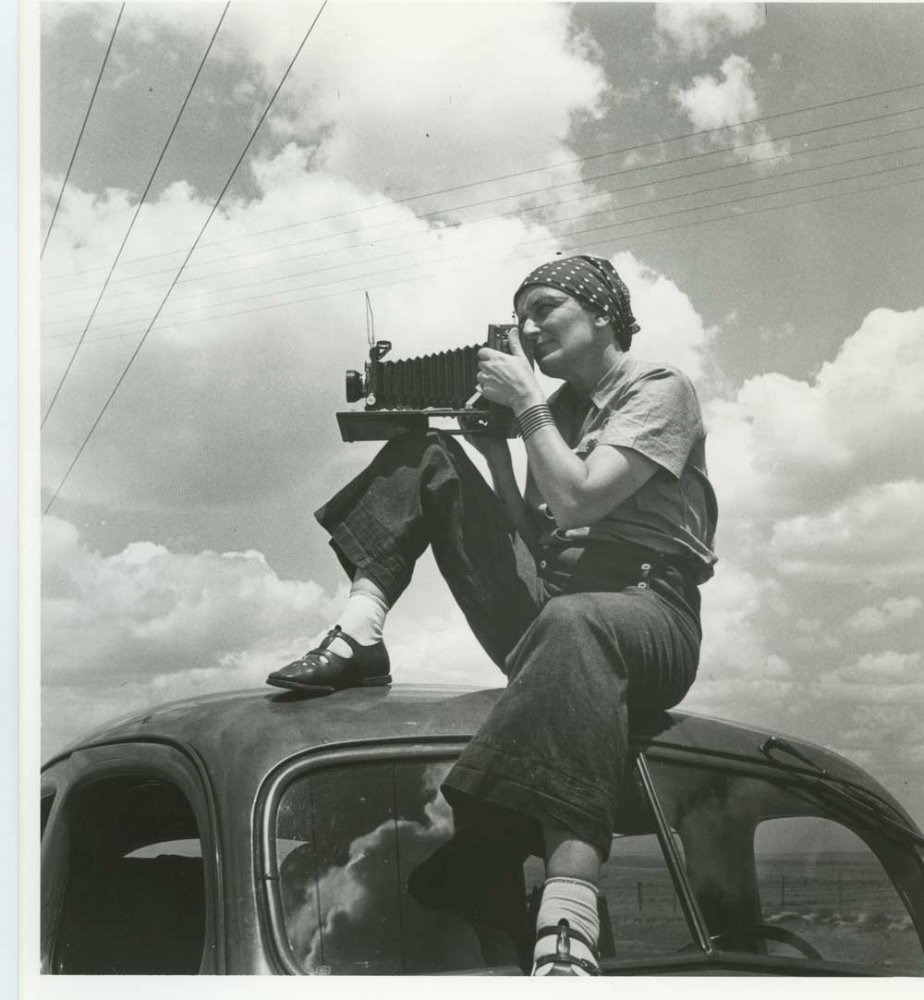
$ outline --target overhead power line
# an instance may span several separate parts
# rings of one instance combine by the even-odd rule
[[[660,204],[713,191],[722,191],[751,184],[759,184],[828,168],[847,165],[920,148],[913,146],[900,149],[885,149],[875,153],[810,166],[762,177],[750,177],[725,184],[711,184],[677,194],[655,197],[622,205],[555,219],[556,224]],[[399,234],[382,238],[376,244],[381,244],[412,238],[416,243],[408,248],[347,263],[331,264],[325,267],[299,271],[242,282],[232,277],[234,291],[253,285],[265,285],[326,271],[385,260],[416,252],[425,248],[426,239],[433,234],[416,232]],[[203,288],[202,283],[218,278],[224,278],[240,271],[251,271],[318,257],[327,257],[333,253],[345,253],[358,248],[356,247],[319,250],[278,261],[235,268],[226,268],[218,273],[198,276],[183,285],[183,289],[198,294],[217,294],[222,288]],[[790,153],[780,153],[763,158],[760,162],[764,164],[790,156],[795,157],[865,141],[869,138],[879,139],[919,131],[924,127],[924,123],[859,139],[845,139]],[[743,162],[684,173],[656,182],[647,181],[607,190],[608,194],[619,194],[653,186],[653,184],[688,180],[746,166]],[[474,220],[466,225],[474,227],[481,223],[521,215],[520,209]],[[599,197],[599,191],[554,203],[552,207],[559,208],[564,205]],[[127,307],[119,306],[101,315],[117,316]],[[69,322],[67,317],[47,320],[47,324],[61,324]],[[121,297],[135,293],[132,288],[116,294]]]
[[[52,215],[40,253],[40,261],[43,256],[57,216],[58,212],[83,135],[93,107],[124,10],[125,6],[124,1],[119,10],[115,23],[92,93],[65,175]]]
[[[771,143],[777,143],[833,130],[887,119],[924,110],[924,105],[865,117],[837,124],[817,127],[708,151],[690,154],[652,164],[634,166],[593,176],[582,181],[570,181],[515,195],[507,195],[439,209],[417,215],[411,222],[415,224],[421,220],[442,215],[449,211],[457,212],[522,197],[524,193],[544,194],[565,187],[589,183],[691,161]],[[678,174],[671,177],[644,180],[637,184],[606,188],[537,206],[541,209],[553,207],[661,183],[668,183],[716,171],[751,166],[781,158],[779,154],[747,162],[739,162],[709,167],[704,170]],[[226,264],[230,260],[264,254],[382,228],[398,224],[394,220],[363,227],[309,237],[304,239],[190,264],[187,271]],[[794,151],[783,155],[800,156],[840,145],[880,138],[922,127],[918,126],[860,137]],[[140,278],[172,273],[173,268],[163,268],[117,279],[112,284],[122,284],[135,281]],[[291,256],[281,261],[268,261],[234,270],[246,270],[256,266],[272,266],[292,260]],[[420,235],[419,230],[412,233],[383,237],[379,242]],[[522,208],[483,218],[502,218],[523,213]],[[63,295],[81,296],[85,292],[62,288]],[[221,274],[229,274],[231,269],[223,268]],[[187,277],[187,282],[196,279]]]
[[[158,157],[107,275],[71,357],[57,385],[40,425],[43,428],[57,400],[95,315],[128,240],[160,166],[186,108],[230,6],[230,0],[228,0],[214,30],[174,122]]]
[[[674,142],[697,138],[768,121],[904,92],[924,87],[924,80],[915,83],[826,102],[740,121],[726,125],[649,141],[636,145],[612,149],[560,162],[411,195],[402,198],[276,227],[202,243],[201,247],[212,246],[307,225],[334,220],[444,194],[558,169],[603,157],[628,154]],[[182,253],[181,249],[126,260],[125,265]],[[80,271],[48,276],[52,278],[71,278],[102,269],[97,267]],[[833,128],[875,119],[881,115],[845,123],[836,123],[822,128]],[[742,148],[749,144],[740,144],[697,155],[709,155],[736,148]],[[678,161],[671,160],[641,166],[635,169],[664,165]],[[889,114],[900,114],[905,112],[897,111]],[[519,193],[508,197],[520,197]]]
[[[172,315],[169,320],[177,326],[228,319],[276,308],[286,308],[355,292],[365,287],[375,289],[455,273],[469,268],[465,267],[422,274],[370,284],[369,280],[407,272],[410,267],[425,267],[432,264],[442,265],[480,256],[482,251],[478,250],[420,264],[362,273],[276,293],[280,295],[290,295],[300,291],[318,290],[350,282],[362,282],[359,286],[230,312],[207,315],[194,320],[182,320],[183,313]],[[863,172],[825,181],[789,187],[783,190],[745,196],[740,198],[674,210],[623,222],[591,227],[566,234],[555,234],[519,244],[514,248],[519,250],[543,244],[562,245],[578,237],[710,209],[729,207],[760,198],[784,197],[793,192],[877,176],[924,165],[923,161]],[[742,217],[845,196],[895,187],[920,181],[924,178],[914,178],[894,183],[783,203],[752,210],[738,210],[715,219],[697,220],[651,230],[624,234],[628,239],[675,231],[697,225]],[[123,333],[108,337],[95,338],[94,342],[122,338],[136,334]],[[508,259],[528,258],[538,251],[530,250]],[[257,300],[263,296],[254,296],[247,299],[238,299],[238,303]],[[125,323],[117,323],[103,329],[121,329]],[[579,246],[595,246],[600,240]]]
[[[716,223],[735,221],[749,216],[842,198],[903,187],[912,184],[924,184],[924,175],[917,177],[814,197],[806,198],[780,205],[773,205],[730,213],[725,215],[678,224],[630,234],[631,239],[664,234]],[[448,271],[430,272],[322,294],[289,302],[279,303],[176,323],[176,327],[192,326],[199,323],[239,317],[278,308],[284,308],[353,294],[364,289],[374,290],[454,275],[481,268],[484,264],[474,264],[452,269]],[[568,246],[568,252],[587,251],[610,241],[602,238]],[[539,251],[531,249],[527,252],[511,255],[503,262],[536,260]],[[122,339],[130,334],[116,334],[93,341],[100,342],[109,340]],[[556,241],[556,237],[550,237],[545,241],[561,247],[562,243]],[[613,227],[597,227],[601,230]]]
[[[329,0],[323,0],[316,14],[283,74],[230,173],[215,202],[171,284],[100,411],[90,428],[44,510],[47,514],[66,482],[127,375],[158,318],[185,266],[214,215],[247,153],[310,36]]]
[[[804,174],[850,166],[854,164],[915,151],[924,147],[920,144],[894,149],[881,150],[877,152],[814,165],[764,177],[751,177],[722,184],[709,184],[677,194],[635,202],[591,212],[581,212],[576,215],[555,219],[556,224],[586,220],[598,216],[610,216],[640,208],[648,208],[685,198],[692,198],[702,194],[710,194],[751,185],[759,185],[779,181]],[[269,284],[306,276],[316,276],[323,272],[335,271],[377,263],[424,250],[423,246],[413,246],[409,248],[366,258],[353,262],[332,264],[318,268],[245,282],[238,281],[231,290],[225,287],[213,288],[196,288],[194,293],[211,295],[223,294],[230,290],[237,291],[253,285],[265,286]],[[264,298],[268,295],[286,295],[319,286],[315,284],[290,288],[281,288],[248,298],[240,298],[222,304],[233,304],[234,301],[241,302]],[[112,329],[126,322],[137,322],[141,317],[124,316],[125,306],[113,310],[105,315],[117,317],[123,313],[120,321],[110,323],[98,329],[103,330]],[[661,218],[666,214],[676,214],[707,206],[693,205],[685,208],[680,208],[667,213],[627,220],[626,225],[654,218]],[[856,139],[827,144],[816,149],[827,149],[861,141]],[[766,197],[772,194],[784,194],[790,190],[799,190],[799,187],[790,187],[774,192],[767,192],[751,197]],[[716,172],[713,170],[692,172],[675,179],[686,179]],[[918,125],[908,129],[897,129],[884,135],[902,134],[908,131],[918,131],[922,126]],[[851,179],[861,173],[838,178],[831,178],[823,183],[831,183]],[[312,257],[323,256],[331,251],[318,251],[304,256]],[[643,184],[620,188],[620,192],[649,185]],[[62,334],[45,336],[46,342]],[[219,275],[211,275],[207,278],[224,277],[226,271]],[[769,157],[761,162],[765,163],[779,157]],[[66,318],[51,322],[66,323]],[[366,277],[377,276],[367,272]],[[200,277],[200,282],[208,279]],[[779,154],[780,157],[789,154]]]

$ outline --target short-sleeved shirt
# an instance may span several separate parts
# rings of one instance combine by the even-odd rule
[[[585,459],[595,447],[606,445],[635,449],[660,467],[638,490],[589,528],[557,529],[555,533],[561,540],[627,542],[682,560],[690,566],[698,583],[711,577],[716,559],[713,548],[717,514],[716,497],[707,476],[704,427],[696,391],[687,377],[670,366],[637,361],[623,353],[611,369],[605,373],[588,399],[567,383],[550,397],[549,405],[560,433],[576,455]],[[544,502],[531,475],[527,476],[525,503],[539,509]]]

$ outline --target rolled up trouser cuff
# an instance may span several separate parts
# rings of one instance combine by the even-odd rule
[[[527,817],[539,826],[549,825],[567,830],[577,838],[591,844],[605,859],[610,853],[614,820],[600,808],[600,789],[557,767],[531,759],[525,760],[512,756],[508,750],[490,748],[480,740],[477,745],[470,745],[462,759],[456,763],[442,788],[445,798],[460,815],[477,815],[479,804],[484,803]],[[567,791],[557,795],[557,787]],[[529,840],[534,843],[537,838],[534,834]]]
[[[382,592],[389,606],[394,604],[410,583],[413,571],[413,564],[399,551],[386,552],[373,555],[359,544],[354,536],[344,524],[331,529],[329,543],[340,563],[352,581],[360,570],[365,577],[373,582]]]

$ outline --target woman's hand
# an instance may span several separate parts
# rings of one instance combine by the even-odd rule
[[[509,333],[509,342],[511,350],[510,354],[485,347],[481,348],[478,353],[479,371],[477,378],[478,386],[485,398],[489,401],[509,407],[517,415],[529,407],[545,402],[544,394],[523,351],[517,330],[511,329]]]

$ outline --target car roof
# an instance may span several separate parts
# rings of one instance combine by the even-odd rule
[[[268,688],[232,691],[163,704],[115,721],[78,740],[46,763],[46,768],[79,749],[104,744],[145,741],[173,743],[192,750],[210,772],[234,769],[239,778],[254,784],[281,762],[320,748],[386,741],[465,740],[476,731],[504,690],[442,685],[397,684],[387,687],[350,689],[327,697],[309,698]],[[632,720],[632,739],[639,745],[700,752],[710,756],[742,758],[767,765],[769,756],[760,749],[767,738],[781,734],[707,716],[674,710]],[[775,750],[772,759],[790,766],[818,765],[836,778],[850,781],[890,801],[904,817],[906,813],[886,790],[864,771],[836,753],[796,737],[784,736],[787,745],[804,757],[801,761],[787,750]]]

